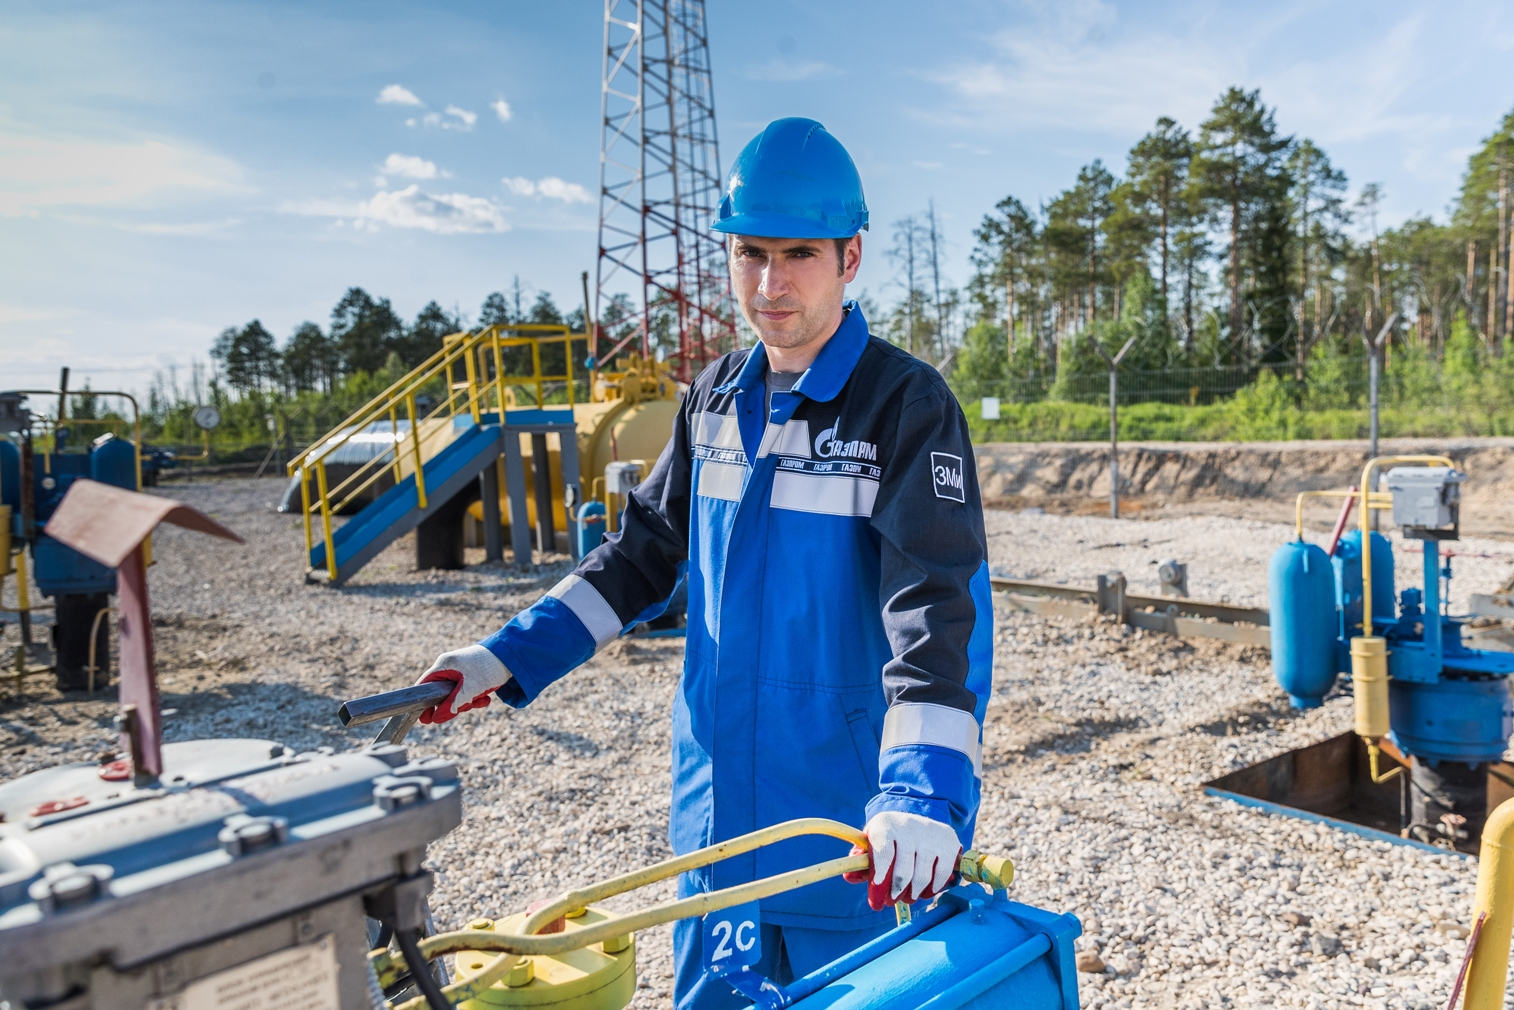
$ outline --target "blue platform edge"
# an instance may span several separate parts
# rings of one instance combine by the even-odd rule
[[[1326,825],[1373,841],[1385,841],[1398,845],[1412,847],[1443,855],[1451,855],[1466,859],[1475,858],[1470,854],[1435,846],[1355,823],[1212,787],[1205,787],[1204,794],[1233,801],[1241,805],[1280,815]]]
[[[1055,913],[1008,900],[1003,890],[991,893],[979,885],[964,885],[948,890],[932,908],[825,967],[782,988],[784,1005],[800,1010],[853,1010],[857,1008],[928,1008],[936,1010],[1006,1006],[1052,1010],[1079,1010],[1074,942],[1083,930],[1075,915]]]

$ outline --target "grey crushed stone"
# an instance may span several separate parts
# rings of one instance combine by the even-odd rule
[[[1105,622],[1036,617],[999,602],[996,615],[996,685],[985,733],[985,781],[977,845],[1015,859],[1017,900],[1080,916],[1086,931],[1078,946],[1102,957],[1105,972],[1079,975],[1083,1006],[1443,1007],[1465,944],[1448,924],[1467,922],[1476,861],[1372,841],[1307,822],[1255,812],[1201,793],[1201,783],[1230,770],[1349,729],[1351,699],[1337,695],[1313,712],[1293,712],[1272,682],[1265,651],[1219,643],[1183,642]],[[263,735],[300,749],[359,745],[332,717],[339,700],[411,682],[438,652],[489,634],[569,570],[565,557],[527,573],[477,564],[462,572],[415,572],[409,537],[392,546],[341,592],[303,584],[299,520],[273,513],[281,481],[230,480],[166,486],[163,493],[203,508],[249,539],[240,547],[168,527],[158,534],[150,578],[169,739]],[[669,713],[683,657],[680,640],[618,642],[521,712],[496,705],[410,737],[412,752],[457,758],[467,786],[464,825],[431,849],[437,917],[444,929],[521,909],[536,898],[667,857]],[[1135,591],[1155,591],[1139,581],[1147,561],[1173,556],[1190,562],[1192,595],[1265,604],[1265,558],[1290,528],[1198,517],[1133,522],[990,513],[991,558],[996,573],[1083,583],[1109,568],[1124,567]],[[62,697],[34,679],[21,700],[0,700],[0,776],[82,759],[114,746],[111,697]],[[670,928],[639,935],[637,1007],[667,1006],[671,988]],[[1465,592],[1486,591],[1504,575],[1501,563],[1478,575],[1468,559]],[[671,898],[666,884],[611,904],[622,909]]]

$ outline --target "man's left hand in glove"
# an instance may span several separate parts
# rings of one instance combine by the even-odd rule
[[[845,879],[856,884],[867,880],[869,905],[876,911],[898,901],[910,903],[931,898],[945,889],[955,875],[962,850],[955,831],[946,824],[915,814],[893,811],[885,811],[874,815],[864,828],[869,843],[871,870],[845,875]],[[862,851],[859,846],[852,851],[857,854]]]

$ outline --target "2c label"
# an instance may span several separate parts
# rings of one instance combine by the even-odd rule
[[[746,904],[707,914],[703,921],[704,962],[707,968],[722,971],[755,965],[761,960],[761,936],[759,906],[756,902]]]

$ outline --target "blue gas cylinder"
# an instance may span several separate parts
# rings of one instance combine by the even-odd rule
[[[591,501],[584,504],[578,512],[579,557],[583,557],[599,546],[605,536],[607,511],[604,503],[597,501]]]
[[[1361,530],[1353,529],[1341,538],[1332,561],[1334,567],[1336,604],[1342,614],[1342,637],[1348,640],[1362,634],[1362,595]],[[1371,532],[1373,597],[1372,608],[1374,623],[1379,620],[1390,621],[1396,619],[1394,565],[1391,544],[1382,533]]]
[[[1301,541],[1284,544],[1273,555],[1269,565],[1270,627],[1274,675],[1295,708],[1316,708],[1335,684],[1337,624],[1334,581],[1329,556],[1317,545]]]
[[[20,470],[20,450],[16,444],[6,439],[0,439],[0,505],[7,505],[11,507],[13,516],[19,515],[21,502]]]
[[[137,490],[137,463],[135,446],[131,441],[118,438],[113,434],[106,433],[94,442],[90,455],[90,475],[93,480],[129,490]]]

